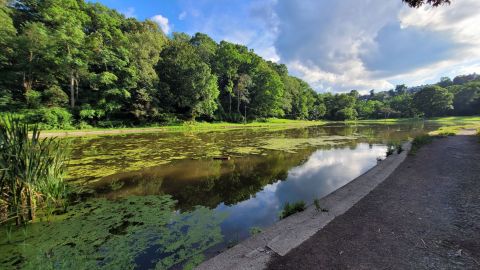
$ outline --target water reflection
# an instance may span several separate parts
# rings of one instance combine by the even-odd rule
[[[229,245],[248,237],[252,227],[266,227],[277,221],[282,207],[286,202],[304,201],[309,203],[332,192],[373,167],[378,157],[385,156],[387,143],[399,142],[436,128],[419,122],[399,125],[363,125],[347,126],[342,124],[276,131],[254,130],[242,130],[222,133],[166,134],[146,134],[99,138],[79,142],[74,157],[73,169],[81,167],[96,180],[85,185],[96,191],[96,196],[112,199],[128,198],[132,196],[168,195],[178,202],[175,208],[181,213],[192,211],[201,206],[224,218],[216,228],[221,231],[223,240],[204,252],[206,256],[212,256]],[[142,256],[143,260],[159,260],[158,253],[146,251]],[[212,156],[229,155],[233,159],[226,161],[213,160]],[[90,172],[103,166],[108,169],[100,172]],[[94,149],[85,148],[86,144]]]
[[[285,178],[268,185],[249,199],[232,206],[222,204],[215,209],[220,212],[229,213],[228,217],[222,224],[222,231],[227,240],[235,240],[236,237],[241,239],[248,236],[250,227],[265,227],[272,224],[278,220],[278,215],[283,205],[287,202],[295,202],[301,200],[310,203],[316,198],[320,198],[332,192],[373,167],[376,163],[379,156],[385,156],[386,147],[379,145],[371,145],[362,142],[353,149],[348,148],[327,150],[318,150],[311,155],[307,162],[290,170]]]

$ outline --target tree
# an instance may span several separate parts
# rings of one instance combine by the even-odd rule
[[[45,23],[52,26],[52,34],[56,47],[56,59],[54,60],[59,66],[59,72],[64,74],[68,81],[70,92],[70,106],[75,108],[75,98],[76,90],[79,86],[80,75],[82,71],[86,69],[87,64],[86,53],[84,49],[86,34],[84,31],[86,24],[90,18],[86,13],[86,5],[84,1],[70,0],[47,0],[40,3],[39,10],[40,14]]]
[[[259,117],[274,117],[283,116],[282,104],[281,103],[284,90],[284,85],[278,73],[274,70],[265,62],[260,62],[255,71],[255,75],[253,79],[254,85],[251,92],[251,104],[252,116]]]
[[[471,115],[475,114],[480,113],[480,82],[471,82],[462,86],[459,92],[455,94],[453,102],[454,110],[457,115]]]
[[[202,33],[197,33],[191,38],[190,42],[197,50],[197,52],[202,60],[210,65],[212,65],[218,48],[218,44],[211,38],[207,35]]]
[[[16,51],[17,67],[20,71],[21,75],[24,94],[26,94],[35,87],[42,85],[44,86],[50,84],[46,81],[50,81],[54,79],[48,79],[51,75],[52,70],[48,68],[54,58],[52,54],[53,46],[51,39],[51,34],[43,23],[35,22],[26,22],[23,27],[21,34],[17,37],[16,44]]]
[[[443,115],[449,110],[453,108],[452,105],[453,95],[446,89],[436,85],[434,85],[425,87],[415,94],[413,98],[413,102],[414,106],[418,111],[424,113],[425,117],[439,116]]]
[[[453,84],[452,80],[448,77],[441,77],[440,82],[439,82],[436,84],[444,88],[451,86]]]
[[[400,114],[401,117],[411,117],[415,115],[415,112],[413,107],[412,106],[412,95],[405,93],[403,94],[392,97],[389,101],[389,104],[392,109]]]
[[[9,57],[14,51],[12,44],[12,40],[15,36],[17,32],[12,20],[10,11],[7,6],[6,0],[1,0],[0,3],[0,46],[3,50],[0,56],[0,68],[7,63]]]
[[[418,8],[422,6],[422,5],[427,4],[431,5],[435,7],[445,4],[449,4],[452,2],[449,0],[401,0],[406,3],[411,7],[416,8]]]
[[[402,95],[406,93],[408,89],[408,87],[404,84],[400,85],[397,85],[395,88],[395,95]]]
[[[159,85],[163,104],[168,110],[179,113],[187,119],[194,119],[198,116],[203,115],[212,117],[217,105],[216,100],[219,94],[216,76],[212,74],[208,65],[204,63],[196,52],[194,47],[188,43],[173,40],[161,53],[161,59],[156,68],[160,81]]]

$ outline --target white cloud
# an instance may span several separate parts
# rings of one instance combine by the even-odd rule
[[[151,16],[151,20],[158,24],[159,26],[165,34],[169,34],[171,30],[171,25],[170,27],[168,18],[165,17],[159,14],[152,17]]]
[[[281,61],[286,63],[292,72],[304,79],[319,91],[336,91],[340,92],[356,89],[366,91],[373,88],[382,90],[392,88],[394,83],[420,84],[437,80],[445,74],[460,74],[460,70],[478,71],[480,52],[480,2],[476,0],[454,0],[452,5],[435,8],[410,9],[398,1],[373,0],[369,1],[346,0],[340,1],[314,0],[297,1],[285,0],[276,3],[275,10],[278,21],[276,32],[275,47]],[[454,68],[459,72],[451,72]]]
[[[129,7],[125,10],[120,12],[126,17],[129,18],[134,18],[136,17],[135,8],[133,7]]]
[[[180,13],[178,17],[179,20],[184,20],[187,16],[188,15],[186,11],[184,11]]]

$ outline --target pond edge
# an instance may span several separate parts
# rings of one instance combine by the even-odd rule
[[[406,159],[407,155],[411,148],[411,142],[407,142],[402,145],[403,151],[399,154],[396,153],[388,157],[366,172],[348,183],[319,200],[320,204],[322,208],[328,209],[328,212],[317,211],[315,206],[311,205],[304,211],[281,220],[266,229],[262,232],[248,238],[235,246],[200,264],[196,269],[203,270],[246,269],[252,270],[261,269],[265,269],[270,259],[275,255],[284,256],[291,250],[298,246],[322,229],[336,217],[342,215],[391,175],[400,164]]]

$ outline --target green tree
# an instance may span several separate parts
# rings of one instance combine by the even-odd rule
[[[480,113],[480,82],[471,82],[461,86],[460,90],[454,95],[453,103],[455,114],[460,115],[471,115]]]
[[[210,65],[212,65],[215,58],[218,47],[218,44],[211,38],[207,35],[202,33],[197,33],[191,38],[190,43],[196,48],[197,52],[202,60]]]
[[[443,115],[449,110],[453,108],[452,105],[453,95],[446,89],[439,86],[434,85],[425,87],[418,92],[413,96],[413,103],[416,110],[423,113],[426,117],[439,116]]]
[[[54,60],[54,54],[52,54],[53,46],[51,39],[51,34],[42,22],[26,22],[21,30],[21,32],[16,41],[16,53],[15,57],[17,60],[17,67],[20,72],[22,80],[22,84],[25,95],[31,90],[42,85],[48,85],[55,78],[51,78],[53,71],[51,67]]]
[[[13,44],[13,39],[17,32],[12,20],[11,16],[11,12],[7,5],[7,0],[0,0],[0,46],[2,49],[2,53],[0,53],[0,69],[4,65],[8,63],[9,56],[13,53],[14,49]]]
[[[161,53],[161,59],[156,68],[158,74],[160,79],[160,87],[163,95],[162,98],[165,106],[174,111],[181,114],[188,119],[194,119],[198,116],[203,115],[211,117],[216,109],[216,100],[219,94],[216,76],[212,74],[208,65],[203,62],[193,46],[188,43],[173,40]]]
[[[59,66],[59,70],[67,79],[70,91],[70,106],[75,108],[75,97],[78,90],[80,75],[87,67],[87,56],[84,47],[86,39],[85,27],[90,18],[85,11],[86,5],[84,1],[70,0],[46,0],[41,2],[39,9],[44,22],[52,27],[52,34],[56,47],[56,59],[54,60]]]
[[[284,115],[281,102],[284,91],[284,85],[278,73],[274,70],[265,62],[260,62],[255,71],[255,75],[253,79],[254,83],[251,94],[251,116],[260,117],[279,117]]]
[[[402,93],[404,94],[397,95],[393,97],[389,100],[389,104],[391,108],[395,111],[400,113],[401,117],[411,117],[415,115],[415,111],[412,105],[412,101],[413,101],[412,95],[406,93]]]

